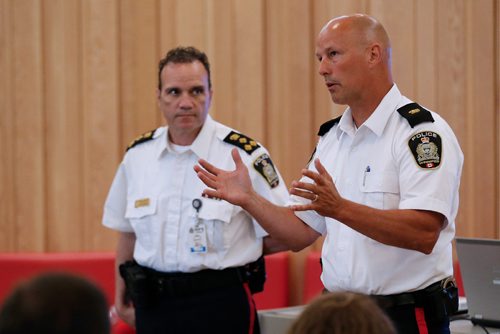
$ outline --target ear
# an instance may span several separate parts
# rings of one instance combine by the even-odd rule
[[[370,67],[374,66],[381,62],[382,58],[382,49],[380,44],[376,43],[373,44],[367,48],[367,57],[368,63]]]

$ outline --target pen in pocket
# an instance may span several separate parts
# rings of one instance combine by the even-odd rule
[[[367,173],[368,173],[372,170],[371,169],[369,165],[365,168],[363,179],[363,186],[365,186],[366,179]]]

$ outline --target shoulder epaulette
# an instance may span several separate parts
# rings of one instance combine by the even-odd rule
[[[335,124],[339,123],[340,119],[341,119],[342,115],[338,117],[330,120],[326,122],[321,125],[317,134],[320,136],[322,136],[326,134]]]
[[[432,115],[429,111],[425,109],[418,104],[414,102],[406,105],[397,109],[398,113],[407,120],[412,128],[419,124],[426,122],[434,122]]]
[[[234,145],[242,149],[247,153],[250,155],[261,146],[254,140],[240,133],[234,132],[236,131],[231,131],[224,139],[223,141],[232,145]]]
[[[127,151],[132,148],[139,144],[143,143],[152,139],[156,130],[157,129],[150,131],[143,134],[138,137],[131,142],[128,146],[126,150]]]

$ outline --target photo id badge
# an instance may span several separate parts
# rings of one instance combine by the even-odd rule
[[[202,203],[200,199],[193,200],[193,207],[196,211],[196,216],[192,226],[189,230],[190,236],[190,253],[207,253],[207,246],[206,227],[202,220],[198,220],[198,213],[201,207]]]

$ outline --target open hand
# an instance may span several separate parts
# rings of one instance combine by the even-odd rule
[[[299,211],[315,210],[318,213],[324,216],[331,217],[335,217],[335,215],[341,207],[342,199],[339,194],[332,178],[325,168],[321,163],[319,159],[315,159],[314,163],[318,173],[307,169],[302,170],[302,175],[311,179],[313,183],[293,181],[291,185],[290,193],[297,196],[311,200],[310,204],[294,205],[290,207],[292,210]]]
[[[223,199],[235,205],[242,206],[249,197],[253,190],[248,170],[241,158],[238,149],[234,148],[231,153],[236,166],[235,171],[228,171],[220,169],[211,164],[205,160],[201,159],[199,161],[199,165],[195,165],[194,169],[202,182],[210,188],[203,191],[203,195]]]

